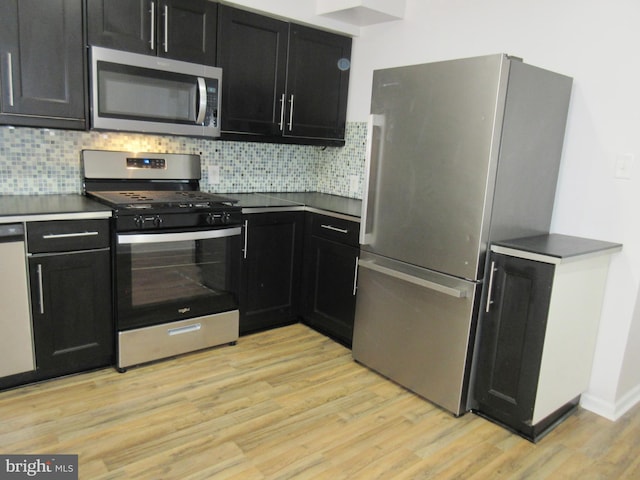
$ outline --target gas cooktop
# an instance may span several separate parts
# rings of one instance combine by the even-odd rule
[[[237,200],[206,192],[198,191],[147,190],[132,190],[130,191],[88,191],[87,194],[110,205],[123,209],[133,209],[142,210],[146,209],[179,208],[191,209],[204,208],[211,208],[225,206],[231,206],[237,202]]]

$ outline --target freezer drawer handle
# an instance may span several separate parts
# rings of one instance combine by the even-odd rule
[[[456,298],[464,298],[468,295],[466,291],[447,286],[401,272],[382,266],[370,260],[360,260],[359,264],[361,267],[376,271],[395,278],[440,292]]]

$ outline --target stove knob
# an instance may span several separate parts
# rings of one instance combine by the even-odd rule
[[[212,213],[209,213],[206,218],[206,220],[207,224],[212,225],[216,225],[214,224],[220,223],[220,215]]]
[[[226,224],[230,223],[231,219],[230,213],[225,211],[222,217],[222,223],[224,224]]]
[[[163,219],[158,215],[157,214],[153,220],[153,223],[155,227],[159,227],[162,225],[163,221]]]
[[[145,221],[143,216],[141,215],[135,215],[133,221],[134,219],[134,223],[137,228],[143,228],[144,224]]]

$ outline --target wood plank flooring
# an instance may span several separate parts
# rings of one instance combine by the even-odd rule
[[[0,454],[78,454],[80,479],[367,479],[640,479],[640,408],[636,407],[616,423],[581,409],[535,445],[471,413],[456,418],[352,361],[350,351],[301,324],[239,338],[237,346],[225,346],[137,368],[121,374],[110,368],[0,393]]]

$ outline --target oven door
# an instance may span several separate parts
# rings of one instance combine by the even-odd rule
[[[121,233],[117,234],[116,257],[116,282],[117,326],[120,331],[238,309],[237,293],[240,264],[240,226],[226,227],[213,229],[189,231],[153,233]]]

